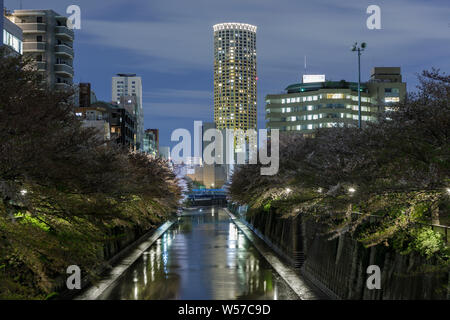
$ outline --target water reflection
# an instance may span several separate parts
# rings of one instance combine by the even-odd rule
[[[260,255],[239,229],[230,220],[227,214],[220,208],[210,207],[189,211],[151,247],[132,265],[118,281],[101,295],[100,299],[205,299],[295,299],[296,296]]]

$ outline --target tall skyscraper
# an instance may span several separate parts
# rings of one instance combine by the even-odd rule
[[[67,18],[51,10],[16,10],[8,18],[20,27],[23,31],[23,52],[25,56],[32,57],[36,62],[37,69],[41,73],[43,81],[46,81],[50,88],[59,89],[68,89],[72,86],[74,73],[73,65],[74,53],[73,46],[74,36],[74,32],[67,27]]]
[[[257,128],[257,76],[256,53],[256,33],[257,27],[249,24],[239,23],[221,23],[213,26],[214,34],[214,119],[217,129],[240,129],[245,130]]]
[[[127,96],[131,96],[136,97],[136,104],[135,113],[137,126],[136,131],[136,145],[137,149],[142,149],[143,145],[144,131],[144,116],[143,112],[142,91],[142,78],[137,76],[134,74],[116,74],[118,75],[112,78],[112,101],[120,104],[121,100],[121,97]]]

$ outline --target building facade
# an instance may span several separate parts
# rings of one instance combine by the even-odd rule
[[[245,130],[257,128],[257,75],[256,52],[256,33],[257,27],[252,25],[241,23],[221,23],[213,26],[214,34],[214,121],[218,129],[240,129]]]
[[[74,71],[73,66],[74,52],[73,48],[74,32],[67,27],[67,17],[61,15],[51,10],[15,10],[9,18],[23,30],[23,36],[24,40],[23,49],[24,56],[32,57],[36,64],[37,70],[42,74],[42,80],[46,82],[49,87],[53,89],[62,90],[69,89],[73,83]]]
[[[101,101],[97,101],[89,106],[81,106],[75,108],[75,115],[83,122],[83,126],[95,128],[99,130],[99,136],[103,136],[104,140],[113,140],[122,145],[134,150],[135,148],[134,142],[135,134],[135,117],[132,110],[126,107],[122,107],[116,103],[109,103]]]
[[[406,83],[402,82],[401,67],[374,67],[371,71],[371,77],[367,84],[375,103],[380,107],[380,111],[383,111],[391,105],[402,101],[406,96]]]
[[[83,127],[94,128],[98,130],[98,135],[99,139],[104,139],[102,140],[107,141],[111,139],[110,116],[110,106],[105,103],[94,103],[88,105],[80,106],[75,108],[75,114],[82,122]]]
[[[358,119],[358,99],[357,82],[339,81],[329,81],[293,84],[287,87],[285,94],[270,94],[266,96],[266,128],[271,129],[278,129],[282,131],[297,131],[307,134],[318,128],[326,128],[350,125],[357,125]],[[396,74],[391,74],[390,78],[385,80],[379,79],[382,69],[374,67],[371,81],[361,84],[361,106],[362,124],[367,121],[374,121],[381,110],[390,104],[399,102],[405,98],[406,92],[406,84],[401,82],[400,68],[387,68]]]
[[[112,101],[117,101],[118,105],[125,100],[127,104],[130,97],[134,97],[134,101],[136,104],[134,112],[136,117],[136,148],[141,150],[143,145],[144,131],[144,115],[143,110],[142,87],[142,78],[137,76],[136,74],[116,74],[118,75],[112,78]],[[124,99],[120,97],[127,97]]]
[[[157,129],[146,129],[144,135],[143,146],[143,150],[144,152],[154,156],[155,157],[159,156],[159,130]]]
[[[0,29],[2,38],[0,43],[9,49],[8,52],[19,55],[23,54],[23,32],[21,28],[14,23],[9,19],[10,15],[7,11],[3,11],[1,15]],[[0,5],[3,9],[3,5],[1,2]]]
[[[169,160],[169,161],[171,160],[170,151],[170,147],[168,146],[160,146],[159,155],[162,159]]]
[[[73,98],[74,106],[77,107],[90,107],[93,103],[97,102],[97,98],[95,93],[92,89],[90,83],[80,83],[75,85],[74,86],[74,94]]]

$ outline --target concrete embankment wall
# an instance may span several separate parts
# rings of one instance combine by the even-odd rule
[[[116,227],[111,230],[109,235],[110,239],[103,244],[103,250],[99,254],[103,257],[103,261],[107,261],[107,265],[97,270],[96,274],[99,275],[106,271],[110,267],[122,259],[138,246],[152,235],[158,227],[146,230],[137,226],[133,228],[127,227]],[[79,290],[68,290],[66,286],[66,277],[63,276],[56,280],[55,290],[58,294],[58,299],[71,299],[80,294]],[[91,279],[84,274],[81,282],[82,289],[89,287],[91,283]]]
[[[237,208],[230,207],[232,211],[246,221],[249,226],[288,262],[297,267],[299,272],[333,299],[448,299],[449,271],[420,273],[421,267],[432,268],[437,264],[432,260],[427,260],[418,254],[414,253],[403,255],[386,246],[382,245],[367,248],[347,234],[330,241],[324,234],[325,229],[321,224],[301,216],[294,218],[283,218],[279,215],[272,212],[261,212],[251,215],[244,213],[239,214]],[[367,270],[368,265],[379,265],[381,272],[381,289],[367,289],[366,282],[368,277]]]

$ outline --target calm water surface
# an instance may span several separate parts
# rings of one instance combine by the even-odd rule
[[[239,229],[234,225],[227,214],[223,209],[215,207],[206,207],[185,211],[183,216],[134,263],[116,283],[105,291],[99,298],[104,299],[144,300],[171,299],[222,299],[226,300],[243,299],[297,299],[297,297],[281,278],[271,267]]]

